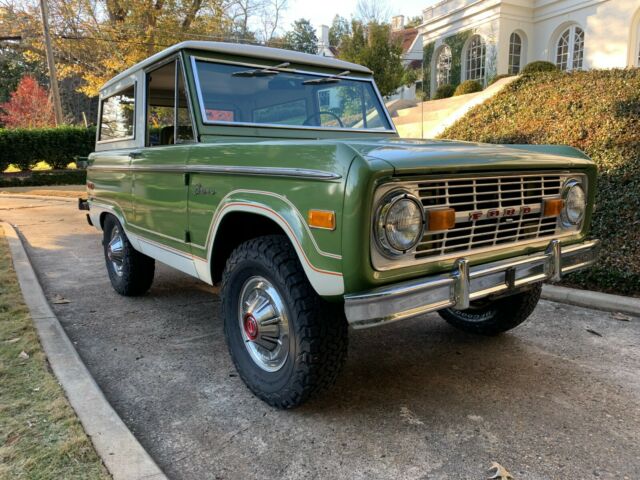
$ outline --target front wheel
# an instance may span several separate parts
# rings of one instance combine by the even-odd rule
[[[472,302],[469,309],[459,310],[450,308],[439,311],[440,316],[453,326],[466,332],[487,335],[496,335],[514,328],[526,320],[532,313],[540,299],[542,284],[538,283],[530,289],[510,296],[492,300],[480,300]]]
[[[223,276],[221,293],[225,335],[232,359],[241,378],[253,393],[268,404],[278,408],[293,408],[334,383],[346,359],[347,347],[347,323],[341,309],[322,300],[311,287],[294,250],[286,237],[273,235],[256,238],[242,244],[229,256]]]

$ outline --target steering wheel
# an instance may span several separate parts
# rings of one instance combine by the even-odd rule
[[[329,111],[321,111],[317,112],[310,115],[304,120],[303,125],[309,125],[308,123],[312,118],[317,116],[319,120],[322,114],[326,114],[331,116],[335,118],[338,122],[341,128],[344,128],[344,125],[342,121],[338,115],[333,112]]]

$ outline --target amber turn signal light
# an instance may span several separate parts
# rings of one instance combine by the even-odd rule
[[[315,210],[309,210],[308,215],[308,223],[310,227],[317,228],[333,230],[335,229],[335,214],[333,211]]]
[[[455,210],[451,208],[445,208],[441,209],[427,210],[428,219],[427,217],[427,230],[432,231],[448,230],[455,226]]]
[[[543,217],[556,217],[560,215],[564,206],[564,199],[544,199],[543,208]]]

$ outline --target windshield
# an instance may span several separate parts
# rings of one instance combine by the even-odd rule
[[[258,68],[196,60],[195,66],[204,123],[243,124],[260,124],[274,126],[360,130],[393,131],[372,81],[347,78],[348,72],[343,72],[333,76],[324,76],[280,70],[289,64],[268,68]]]

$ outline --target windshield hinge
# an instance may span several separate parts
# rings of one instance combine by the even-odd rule
[[[184,239],[185,243],[191,243],[191,236],[190,231],[186,230],[184,234]]]
[[[189,186],[190,184],[190,173],[186,172],[188,173],[184,173],[184,184],[185,186]]]

